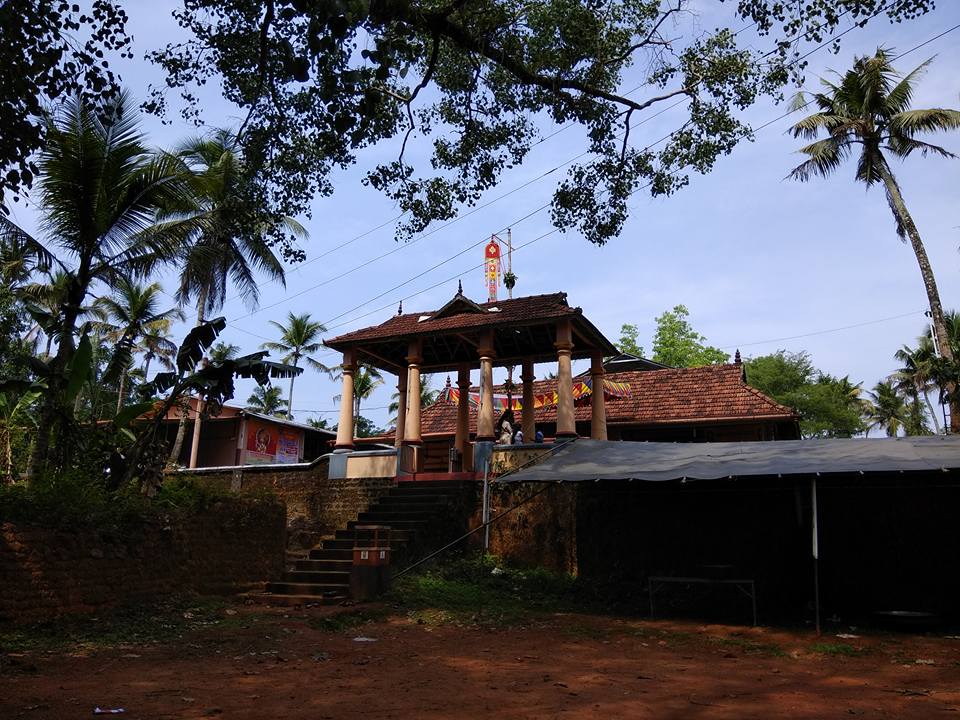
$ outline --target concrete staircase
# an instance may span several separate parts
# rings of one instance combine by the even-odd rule
[[[265,592],[254,595],[255,599],[273,604],[296,605],[309,603],[338,604],[349,598],[352,560],[357,525],[385,525],[391,528],[391,565],[394,572],[400,570],[413,552],[430,551],[435,547],[420,547],[434,539],[439,544],[453,539],[464,524],[463,500],[476,488],[476,482],[466,482],[458,478],[402,481],[330,538],[322,540],[319,546],[311,550],[306,559],[298,559],[280,581],[267,583]]]

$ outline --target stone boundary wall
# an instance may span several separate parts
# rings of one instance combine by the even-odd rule
[[[329,479],[328,474],[328,459],[324,457],[308,465],[302,464],[286,467],[274,465],[180,471],[182,476],[190,477],[201,483],[237,492],[271,491],[285,504],[288,531],[287,542],[290,549],[312,548],[325,536],[331,536],[368,507],[375,500],[388,492],[395,484],[394,477]]]
[[[279,503],[223,500],[201,513],[187,517],[172,516],[147,520],[120,530],[91,527],[55,528],[13,523],[0,523],[0,621],[29,622],[46,620],[63,615],[95,611],[127,601],[149,599],[176,593],[230,593],[279,577],[283,573],[286,530],[283,507]]]
[[[577,548],[577,489],[574,483],[555,484],[529,483],[494,483],[490,485],[491,518],[522,502],[522,506],[490,525],[490,553],[499,556],[512,565],[524,567],[542,567],[553,571],[574,574],[578,573]],[[476,527],[482,523],[482,499],[478,502],[470,527]],[[472,537],[473,546],[482,547],[483,535],[482,530]]]

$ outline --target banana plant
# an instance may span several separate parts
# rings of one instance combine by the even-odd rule
[[[288,378],[301,374],[303,369],[267,360],[268,352],[262,351],[235,358],[226,358],[214,361],[205,360],[204,355],[227,324],[222,316],[195,326],[186,336],[177,353],[174,370],[157,374],[151,381],[140,386],[138,390],[144,398],[154,398],[148,403],[147,419],[126,457],[125,481],[138,479],[142,490],[147,494],[153,494],[161,483],[166,449],[161,438],[163,423],[171,409],[191,394],[199,398],[205,416],[218,416],[225,401],[234,397],[236,378],[253,378],[260,386],[269,386],[271,379]]]

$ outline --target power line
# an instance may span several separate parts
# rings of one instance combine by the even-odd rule
[[[368,260],[343,272],[267,306],[257,308],[250,312],[231,321],[235,322],[284,303],[310,291],[334,282],[365,268],[374,263],[406,248],[476,213],[545,178],[560,169],[591,153],[587,150],[561,163],[532,179],[462,214],[406,243]],[[389,220],[356,236],[345,242],[296,267],[298,270],[394,222],[408,213],[404,212]],[[630,126],[631,131],[685,102],[684,97]],[[534,147],[576,125],[576,123],[569,123],[534,143]],[[529,215],[501,229],[515,225],[533,215],[550,207],[551,203],[547,203]],[[733,34],[735,36],[756,26],[756,22],[745,25]],[[802,57],[791,62],[787,66],[798,62],[829,43],[825,43]],[[638,85],[627,91],[624,95],[630,95],[645,85]],[[225,301],[225,305],[240,296],[232,296]],[[876,14],[891,6],[892,2],[879,10]],[[840,37],[856,27],[856,25],[836,37]],[[839,14],[838,18],[850,12],[849,9]],[[777,50],[772,50],[761,57],[767,57]],[[791,40],[798,38],[802,34],[798,32]],[[247,332],[255,337],[266,339],[253,333]],[[273,279],[265,281],[264,285],[272,283]],[[819,24],[818,29],[824,27],[827,23]]]
[[[805,338],[873,325],[904,318],[924,314],[924,310],[919,310],[910,312],[838,327],[815,331],[801,334],[745,343],[733,344],[721,346],[721,349],[733,349],[765,344],[775,343],[790,340]]]
[[[413,281],[471,249],[474,245],[461,251],[435,266],[414,276],[408,280],[343,313],[332,318],[329,322],[336,320],[399,288]],[[483,266],[481,263],[409,296],[405,296],[402,301],[410,299],[458,278]],[[959,24],[911,48],[897,57],[903,57],[932,42],[960,28]],[[349,321],[328,327],[328,329],[339,328],[392,306],[397,301],[393,301],[388,304],[353,318]],[[802,109],[811,103],[809,102],[801,106],[793,109],[755,128],[753,132],[757,132]],[[829,45],[838,38],[859,27],[859,25],[854,25],[835,37],[831,40],[821,44],[811,51],[792,62],[798,62],[813,53]],[[558,229],[554,229],[523,245],[514,248],[515,251],[555,233]],[[655,146],[670,137],[671,133],[644,148],[648,149]],[[632,195],[649,186],[648,184],[638,188],[631,193]],[[882,12],[894,3],[890,3],[875,14]],[[546,206],[542,206],[532,213],[541,211]]]

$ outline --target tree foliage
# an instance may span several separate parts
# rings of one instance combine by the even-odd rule
[[[857,58],[853,67],[835,82],[821,79],[825,91],[813,95],[809,102],[802,93],[794,100],[797,108],[813,103],[819,110],[795,124],[792,130],[795,137],[813,141],[799,150],[809,158],[791,171],[790,177],[804,181],[814,177],[831,175],[847,158],[856,157],[855,179],[869,187],[881,182],[900,238],[911,243],[924,283],[934,330],[944,361],[953,362],[954,358],[935,276],[917,227],[908,209],[887,157],[905,159],[916,152],[925,157],[928,153],[949,158],[956,157],[944,148],[919,139],[922,134],[960,129],[960,110],[941,108],[913,109],[911,105],[916,83],[931,61],[927,61],[904,76],[891,65],[894,59],[890,51],[881,48],[872,56]],[[951,424],[953,432],[960,432],[960,399],[951,396]],[[955,385],[951,384],[948,389],[951,395],[955,394]],[[827,137],[818,139],[822,131]]]
[[[290,417],[287,411],[287,401],[282,398],[282,391],[279,387],[273,386],[257,386],[248,398],[246,409],[266,415],[274,415],[280,417]]]
[[[801,433],[803,437],[851,437],[864,431],[865,427],[862,416],[863,404],[860,398],[860,385],[851,383],[848,377],[838,378],[817,370],[806,352],[791,353],[781,349],[775,353],[750,359],[745,361],[747,383],[778,402],[797,411],[801,417]]]
[[[624,323],[621,327],[619,339],[616,346],[620,352],[642,357],[645,348],[638,344],[638,336],[639,332],[637,326],[633,324]]]
[[[675,306],[671,311],[666,311],[656,319],[656,330],[652,345],[653,361],[673,367],[693,367],[728,362],[729,354],[717,348],[705,344],[706,338],[694,330],[687,319],[690,312],[683,304]]]
[[[902,0],[892,5],[878,0],[844,0],[794,4],[768,0],[741,0],[734,13],[778,38],[770,52],[756,48],[727,27],[705,33],[691,0],[628,0],[606,3],[547,0],[372,0],[321,2],[266,0],[193,0],[173,13],[189,38],[149,54],[167,73],[165,85],[155,88],[146,108],[165,114],[170,87],[182,93],[184,118],[200,121],[199,86],[220,83],[227,98],[247,113],[240,132],[251,172],[250,191],[277,216],[305,214],[313,197],[332,193],[331,172],[354,162],[362,148],[396,137],[398,150],[393,158],[368,169],[366,181],[392,198],[409,214],[401,232],[416,233],[433,220],[449,218],[496,184],[503,171],[521,163],[541,137],[541,120],[580,125],[587,133],[590,159],[571,166],[553,197],[553,221],[558,227],[579,229],[591,242],[602,243],[618,233],[627,215],[627,197],[646,185],[654,195],[669,194],[687,183],[690,172],[709,172],[717,159],[752,133],[738,116],[762,94],[776,94],[803,70],[800,48],[831,34],[845,16],[863,25],[884,10],[895,21],[929,10],[930,0]],[[661,145],[644,147],[630,131],[649,114],[679,100],[686,104],[683,122]],[[414,167],[409,146],[420,137],[432,143],[429,165]],[[637,81],[636,93],[624,87]]]
[[[3,30],[3,41],[0,46],[0,129],[0,209],[7,213],[10,194],[15,199],[31,185],[38,171],[33,155],[43,147],[48,127],[45,122],[46,103],[60,100],[69,95],[80,96],[95,104],[112,97],[117,91],[116,78],[105,55],[112,52],[122,58],[132,57],[131,39],[126,32],[127,16],[120,3],[112,0],[92,0],[82,11],[79,5],[58,0],[5,0],[0,6],[0,26]]]

